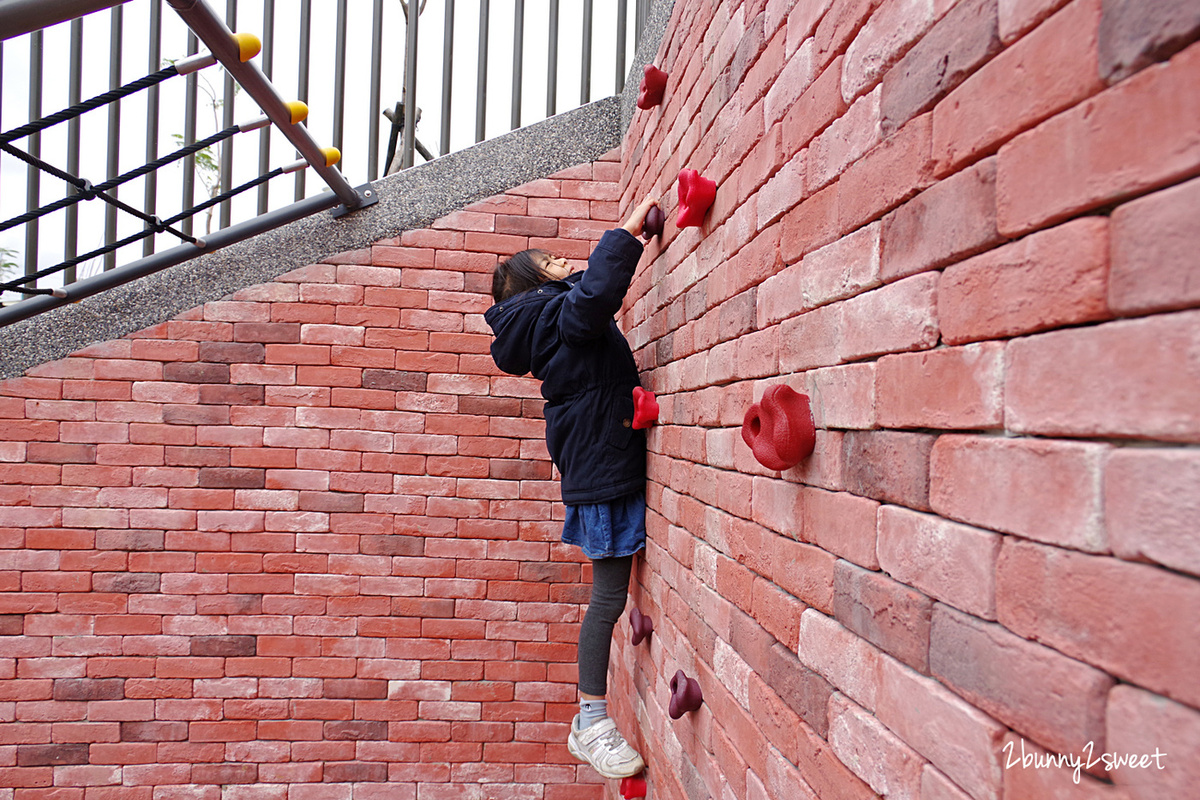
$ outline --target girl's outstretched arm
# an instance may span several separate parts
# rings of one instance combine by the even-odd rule
[[[658,204],[654,197],[647,195],[639,205],[635,207],[621,227],[636,237],[641,234],[645,218],[650,209]]]

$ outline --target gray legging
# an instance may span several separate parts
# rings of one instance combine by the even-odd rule
[[[604,696],[607,690],[607,677],[613,630],[625,607],[627,601],[633,556],[593,560],[593,581],[591,597],[580,631],[578,653],[579,691],[585,694]]]

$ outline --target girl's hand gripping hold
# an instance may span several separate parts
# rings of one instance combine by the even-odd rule
[[[641,234],[646,216],[650,209],[658,205],[658,201],[651,196],[647,196],[643,200],[631,213],[621,227],[631,234],[637,236]]]

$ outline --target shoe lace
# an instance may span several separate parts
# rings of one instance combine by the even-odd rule
[[[601,736],[598,741],[604,744],[607,749],[614,752],[620,750],[626,744],[620,732],[614,727]]]

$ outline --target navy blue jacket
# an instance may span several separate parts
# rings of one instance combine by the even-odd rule
[[[637,368],[629,345],[613,320],[628,289],[644,246],[624,229],[607,230],[589,258],[587,270],[554,280],[492,306],[484,315],[495,335],[490,351],[499,369],[518,376],[531,372],[542,384],[547,446],[552,459],[562,475],[562,499],[568,505],[600,503],[645,489],[645,431],[631,429],[634,410],[632,391],[639,383]]]

